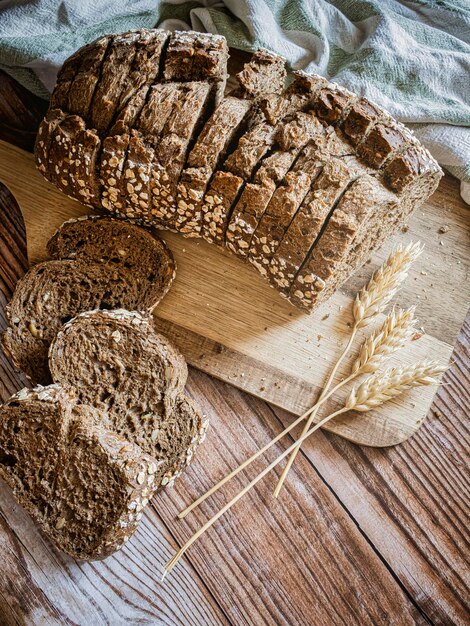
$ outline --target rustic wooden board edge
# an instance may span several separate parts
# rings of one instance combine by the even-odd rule
[[[197,333],[158,316],[156,311],[157,328],[175,344],[185,357],[189,364],[197,369],[275,406],[294,414],[299,415],[312,406],[322,389],[320,382],[310,383],[290,377],[289,384],[290,388],[295,389],[298,397],[307,399],[296,405],[287,405],[282,384],[271,383],[275,379],[285,382],[286,374],[274,367],[270,370],[271,382],[266,377],[266,364],[246,355],[231,349]],[[401,436],[397,436],[398,430],[386,430],[387,417],[379,411],[372,411],[368,414],[346,414],[322,427],[357,444],[372,447],[388,447],[400,444],[416,433],[425,421],[428,409],[420,417],[412,422],[402,422]],[[399,402],[405,412],[408,405],[413,404],[417,397],[426,394],[426,400],[422,405],[431,406],[436,393],[436,388],[422,388],[408,393],[406,400]],[[367,419],[372,419],[383,425],[382,442],[372,442],[366,426]],[[326,410],[331,412],[341,407],[339,401],[332,399],[325,403]],[[447,353],[443,362],[448,362],[452,353],[452,347],[442,342],[442,351]],[[326,411],[319,413],[314,420],[315,424],[326,415]],[[221,366],[227,374],[222,378],[219,373]],[[243,372],[240,372],[240,363],[243,363]]]

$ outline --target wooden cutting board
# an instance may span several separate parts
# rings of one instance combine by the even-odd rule
[[[390,362],[410,363],[423,358],[438,358],[447,361],[469,305],[470,225],[468,206],[462,201],[455,201],[457,181],[446,175],[434,197],[411,218],[407,232],[401,233],[391,241],[333,297],[311,316],[298,311],[286,302],[260,278],[256,271],[213,246],[163,231],[162,236],[174,252],[178,267],[176,283],[156,312],[161,330],[175,342],[191,365],[296,414],[301,413],[314,403],[333,363],[348,339],[351,320],[350,307],[353,296],[399,241],[420,240],[426,244],[425,252],[413,268],[407,283],[395,301],[402,306],[418,305],[417,315],[426,332],[419,340],[413,341]],[[20,205],[25,221],[30,263],[45,259],[45,243],[64,220],[91,212],[88,208],[62,194],[46,181],[35,168],[32,155],[4,142],[0,142],[0,180],[9,187]],[[361,415],[347,415],[327,425],[327,429],[360,444],[376,446],[393,445],[405,440],[417,430],[424,420],[435,392],[434,388],[421,388],[383,406],[379,411]],[[342,393],[325,407],[324,411],[338,407]],[[338,374],[340,378],[348,372],[349,360]]]

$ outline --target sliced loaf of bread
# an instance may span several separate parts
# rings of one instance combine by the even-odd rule
[[[51,385],[30,390],[24,388],[0,408],[0,475],[11,488],[15,497],[58,548],[79,559],[97,559],[106,557],[122,546],[136,530],[144,508],[158,485],[155,479],[160,468],[160,462],[143,452],[139,446],[108,429],[105,418],[93,408],[78,404],[74,391],[68,387]]]
[[[107,414],[110,428],[141,447],[145,452],[162,462],[155,476],[155,486],[171,483],[189,463],[195,449],[204,437],[207,425],[197,408],[183,393],[187,372],[185,361],[176,349],[156,330],[152,316],[124,310],[86,312],[67,323],[52,342],[49,357],[50,368],[54,382],[70,385],[76,389],[81,402],[96,407]]]
[[[285,71],[282,58],[264,49],[255,53],[237,77],[239,85],[228,95],[222,96],[226,75],[227,45],[222,37],[193,32],[171,33],[156,30],[105,37],[82,49],[63,66],[48,114],[40,127],[36,149],[37,164],[42,173],[65,193],[89,205],[102,206],[121,215],[206,239],[235,252],[272,276],[272,284],[289,297],[291,275],[298,267],[306,266],[341,197],[356,176],[354,171],[330,206],[309,203],[323,160],[315,164],[294,151],[280,145],[278,129],[289,125],[300,114],[311,114],[344,150],[340,152],[364,163],[362,174],[367,175],[371,168],[390,191],[397,194],[397,215],[406,215],[435,189],[442,173],[437,163],[408,130],[377,105],[320,76],[294,72],[292,82],[284,89]],[[371,250],[366,241],[381,242],[380,225],[368,218],[369,238],[362,239],[361,248]],[[279,272],[278,267],[292,259],[291,267]],[[356,244],[352,241],[343,258],[348,258]],[[144,77],[137,78],[141,58]],[[353,258],[364,259],[360,251]],[[309,310],[320,300],[314,298]]]

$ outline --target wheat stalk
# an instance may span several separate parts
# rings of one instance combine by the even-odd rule
[[[320,401],[328,398],[328,391],[333,381],[339,366],[347,355],[359,329],[365,326],[380,313],[383,312],[407,276],[412,263],[419,257],[423,250],[423,246],[420,242],[416,243],[411,242],[404,248],[400,243],[385,262],[373,275],[366,286],[362,288],[355,298],[353,305],[353,313],[354,323],[349,341],[331,373],[320,397]],[[300,448],[298,445],[289,459],[274,490],[274,497],[278,496],[283,484]],[[319,405],[311,413],[303,429],[302,434],[308,431],[318,412]]]
[[[162,581],[175,566],[180,559],[193,543],[254,486],[281,461],[323,425],[335,417],[350,411],[366,412],[383,404],[391,399],[400,395],[409,389],[425,385],[437,384],[440,376],[447,368],[437,361],[424,361],[405,367],[393,367],[380,374],[374,374],[370,376],[362,383],[351,391],[343,407],[326,417],[305,433],[270,464],[215,515],[198,530],[173,557],[165,565]]]
[[[414,317],[415,307],[413,306],[406,310],[395,308],[387,315],[382,325],[367,338],[360,347],[359,353],[351,368],[351,375],[355,377],[360,374],[370,373],[374,373],[392,353],[402,347],[405,343],[414,333],[416,321]]]
[[[363,325],[377,314],[377,306],[382,306],[381,311],[389,301],[386,291],[391,286],[395,287],[394,295],[400,284],[406,277],[410,264],[422,251],[422,245],[410,243],[406,248],[400,246],[390,255],[381,268],[374,273],[360,299],[360,304],[355,306],[355,310],[361,312],[354,314],[355,322],[348,342],[343,352],[336,363],[316,404],[311,407],[271,441],[260,449],[187,507],[177,515],[182,519],[235,476],[259,457],[278,441],[304,420],[308,420],[301,434],[307,432],[316,416],[319,408],[332,394],[355,377],[351,375],[331,389],[331,385],[340,365],[348,353],[353,343],[359,328],[359,321]],[[273,493],[277,497],[283,482],[295,458],[296,451],[289,460]],[[393,333],[389,332],[388,339],[392,343]],[[366,304],[374,302],[375,308]],[[388,322],[389,327],[393,324]]]

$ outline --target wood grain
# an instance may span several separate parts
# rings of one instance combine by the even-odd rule
[[[180,235],[162,232],[175,256],[178,268],[176,283],[155,314],[161,321],[162,330],[173,339],[190,363],[206,372],[299,415],[314,403],[331,367],[349,336],[351,293],[348,289],[338,292],[314,314],[309,316],[293,308],[262,280],[256,272],[236,259],[203,242],[183,239]],[[463,321],[470,297],[467,289],[461,286],[462,274],[470,268],[470,258],[463,245],[456,246],[452,258],[443,256],[442,246],[433,241],[418,214],[410,226],[410,232],[389,243],[388,250],[400,240],[426,239],[426,252],[413,269],[409,281],[414,292],[414,303],[422,288],[436,303],[444,290],[453,296],[453,306],[445,308],[445,327],[439,321],[440,307],[419,307],[419,315],[428,332],[421,340],[406,347],[391,362],[411,363],[430,355],[446,362],[450,356],[455,334]],[[0,177],[14,193],[25,218],[29,256],[32,263],[44,259],[46,241],[66,218],[87,213],[87,208],[57,191],[36,170],[31,155],[0,142]],[[383,446],[394,445],[410,437],[422,424],[434,396],[434,388],[420,389],[367,415],[344,416],[326,425],[327,429],[363,445]],[[469,229],[463,218],[463,208],[457,203],[448,217],[454,236],[465,239]],[[374,257],[371,268],[384,259],[387,251],[383,249]],[[398,301],[403,305],[409,304],[413,295],[409,291]],[[425,208],[431,215],[440,209],[434,201]],[[351,362],[346,360],[338,376],[344,376]]]

